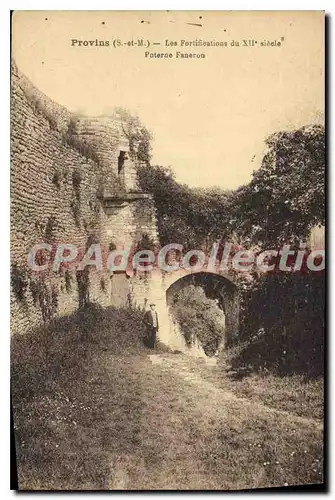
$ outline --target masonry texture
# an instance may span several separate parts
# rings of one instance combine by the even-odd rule
[[[156,244],[158,237],[154,204],[150,195],[140,192],[136,180],[136,166],[129,156],[129,142],[123,131],[118,116],[94,118],[73,116],[69,111],[54,102],[34,87],[13,63],[12,71],[11,128],[11,301],[12,333],[24,333],[58,316],[70,313],[87,300],[95,301],[102,305],[123,305],[130,300],[131,280],[124,276],[111,276],[107,270],[97,272],[93,266],[88,266],[88,271],[78,272],[75,267],[61,267],[60,272],[53,272],[50,265],[47,271],[35,273],[30,270],[27,263],[28,253],[34,245],[44,242],[51,244],[55,248],[58,243],[71,243],[78,246],[83,254],[93,242],[109,250],[126,243],[135,244],[145,235]]]
[[[159,336],[163,342],[181,349],[185,347],[185,341],[171,318],[166,300],[171,284],[184,277],[184,272],[167,274],[156,269],[155,273],[110,273],[107,269],[107,257],[111,250],[146,243],[141,247],[149,249],[148,242],[154,246],[159,245],[155,205],[151,196],[140,190],[137,181],[137,167],[130,153],[129,139],[126,135],[120,114],[106,117],[75,116],[36,89],[14,64],[12,68],[11,187],[11,334],[21,334],[49,322],[56,317],[68,314],[89,301],[105,306],[114,305],[118,307],[131,306],[147,307],[151,301],[156,303],[161,325]],[[238,329],[238,297],[234,286],[227,281],[220,281],[222,305],[226,315],[226,341],[232,340]],[[52,262],[57,245],[71,243],[80,249],[76,263],[61,266],[59,271],[52,270]],[[103,250],[103,270],[97,270],[92,264],[83,271],[78,271],[78,262],[93,243],[100,243]],[[34,244],[49,243],[54,251],[36,254],[36,264],[44,264],[49,256],[49,266],[44,272],[33,272],[26,261]],[[181,279],[180,286],[189,282]]]

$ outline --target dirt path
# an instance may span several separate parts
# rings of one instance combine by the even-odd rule
[[[285,418],[291,419],[295,422],[314,426],[319,430],[323,429],[323,423],[313,418],[306,418],[295,415],[289,412],[272,408],[256,402],[251,401],[246,398],[238,397],[232,392],[215,386],[213,383],[206,380],[198,373],[193,369],[194,363],[190,363],[191,360],[187,356],[179,357],[174,357],[154,354],[148,356],[152,363],[160,365],[162,369],[169,370],[181,377],[186,381],[193,383],[196,387],[196,391],[205,397],[223,402],[228,402],[233,401],[249,407],[254,411],[267,413],[269,418],[276,418],[276,416],[281,416]]]
[[[320,468],[322,432],[320,422],[263,406],[235,396],[232,392],[222,390],[201,377],[187,356],[158,355],[132,357],[121,367],[118,360],[110,360],[107,354],[104,359],[105,368],[118,384],[126,373],[131,380],[127,398],[136,392],[127,416],[119,409],[113,413],[121,423],[126,439],[120,433],[114,441],[110,456],[111,473],[109,483],[110,489],[193,489],[237,489],[321,482]],[[116,367],[118,379],[114,377]]]
[[[320,421],[301,417],[287,411],[281,411],[235,395],[229,390],[207,379],[208,372],[201,362],[180,354],[164,353],[151,353],[143,349],[121,350],[116,354],[107,346],[102,349],[98,347],[71,376],[71,366],[63,368],[62,377],[57,379],[47,392],[36,393],[25,404],[16,420],[17,446],[19,453],[19,481],[21,489],[64,490],[232,490],[303,484],[322,483],[322,431]]]

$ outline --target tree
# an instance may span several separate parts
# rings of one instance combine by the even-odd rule
[[[218,188],[206,189],[192,189],[183,184],[179,184],[170,168],[160,166],[140,165],[138,169],[138,178],[141,189],[153,195],[157,210],[158,224],[161,244],[176,243],[182,244],[185,250],[197,248],[209,249],[214,241],[224,237],[228,226],[226,209],[229,193]]]
[[[235,192],[231,199],[230,207],[232,216],[231,227],[237,234],[255,244],[260,243],[264,247],[271,248],[285,244],[294,244],[304,240],[315,225],[323,225],[325,221],[325,207],[324,198],[325,178],[325,156],[324,127],[317,125],[313,125],[289,132],[281,132],[271,135],[266,142],[268,150],[263,159],[261,168],[253,174],[252,181]]]
[[[296,246],[307,238],[311,229],[317,224],[321,225],[325,224],[324,180],[325,160],[324,127],[313,125],[290,132],[282,132],[274,134],[267,139],[268,150],[263,159],[261,168],[253,174],[252,181],[235,192],[229,202],[232,216],[231,227],[241,240],[252,245],[258,244],[263,249],[280,248],[285,244]],[[242,365],[254,369],[265,369],[283,374],[300,373],[310,376],[317,376],[323,373],[324,339],[324,273],[302,272],[282,273],[262,275],[250,283],[249,289],[243,298],[243,316],[240,338],[247,341],[243,349],[232,363],[235,368]]]
[[[223,312],[219,308],[215,300],[207,297],[202,287],[191,285],[187,285],[175,295],[171,308],[172,313],[178,323],[185,338],[187,345],[191,346],[195,338],[200,341],[205,352],[209,356],[214,355],[224,338],[225,331],[224,318]]]

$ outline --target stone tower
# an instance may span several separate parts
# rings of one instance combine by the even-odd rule
[[[121,117],[117,112],[110,116],[93,117],[79,116],[75,119],[74,128],[74,134],[93,149],[98,161],[101,172],[101,186],[104,210],[109,219],[106,229],[108,239],[117,246],[123,246],[129,244],[136,244],[145,235],[155,243],[158,243],[158,236],[154,204],[151,195],[140,190],[137,180],[136,164],[130,155],[129,140],[125,133]]]
[[[99,163],[104,169],[104,174],[106,178],[105,187],[106,194],[112,195],[111,191],[116,184],[116,191],[134,192],[138,191],[136,171],[136,166],[134,162],[130,157],[129,146],[129,140],[126,136],[123,127],[121,117],[116,113],[110,116],[92,117],[80,116],[74,120],[74,131],[75,135],[91,147],[94,151],[98,159]]]

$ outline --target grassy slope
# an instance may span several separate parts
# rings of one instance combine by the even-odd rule
[[[281,377],[270,373],[264,374],[251,373],[246,376],[241,376],[236,373],[229,370],[227,360],[224,354],[219,360],[217,366],[197,365],[203,378],[226,390],[233,392],[236,396],[246,398],[251,401],[280,410],[287,411],[302,417],[319,419],[323,421],[324,387],[323,378],[311,379],[305,379],[303,376],[297,375]]]
[[[41,343],[42,336],[13,344],[13,389],[20,489],[237,489],[321,482],[322,430],[315,419],[304,420],[292,413],[281,413],[250,401],[240,400],[213,380],[205,380],[198,363],[177,354],[165,353],[156,358],[157,363],[153,363],[140,342],[139,316],[135,313],[111,310],[104,321],[83,336],[81,330],[81,320],[74,323],[78,326],[60,324],[46,335],[47,341]],[[32,359],[40,359],[38,369]],[[125,337],[125,326],[130,333]],[[34,391],[27,391],[27,387],[33,387]]]

